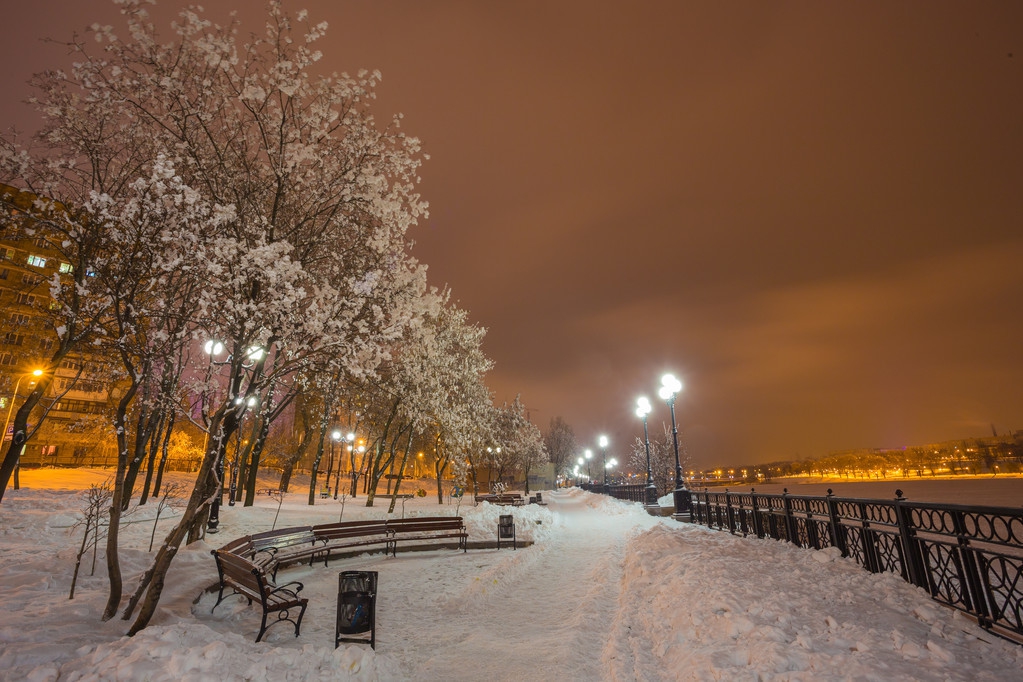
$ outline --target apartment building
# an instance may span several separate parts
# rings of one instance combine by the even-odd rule
[[[54,378],[46,395],[29,419],[30,429],[38,425],[44,412],[46,417],[39,429],[26,445],[20,462],[24,466],[72,465],[95,466],[113,464],[116,450],[109,428],[110,393],[109,376],[100,357],[70,356],[52,368],[51,360],[58,339],[55,329],[55,303],[49,289],[55,277],[71,276],[72,267],[44,237],[24,237],[2,225],[0,235],[0,412],[7,425],[3,437],[5,445],[11,441],[13,413],[37,381],[36,371],[53,372]]]

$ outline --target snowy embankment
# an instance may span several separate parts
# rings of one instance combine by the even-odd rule
[[[272,499],[261,496],[254,508],[226,507],[222,533],[183,549],[174,564],[161,608],[151,626],[133,638],[123,637],[124,621],[98,622],[106,591],[101,549],[95,578],[85,564],[74,601],[66,599],[81,531],[69,532],[80,504],[81,492],[40,489],[9,491],[0,508],[0,584],[6,609],[0,630],[0,677],[12,680],[263,680],[452,680],[549,678],[626,680],[843,679],[1023,680],[1023,649],[992,637],[955,612],[943,608],[893,575],[871,575],[832,552],[807,552],[782,543],[740,538],[645,515],[638,507],[575,490],[544,493],[548,508],[459,507],[474,540],[495,539],[498,515],[513,513],[519,538],[537,543],[527,549],[411,552],[388,558],[379,553],[332,561],[329,568],[300,566],[283,569],[279,579],[303,581],[310,604],[298,639],[289,624],[275,625],[257,645],[258,611],[235,596],[210,613],[216,596],[202,591],[217,579],[209,549],[239,535],[269,529],[277,509]],[[377,651],[361,644],[332,647],[338,570],[379,570]],[[153,508],[142,508],[124,530],[122,556],[128,592],[146,563]],[[333,501],[306,507],[303,493],[286,499],[277,526],[337,520],[341,505]],[[429,497],[406,502],[405,515],[455,515],[456,507]],[[346,504],[343,518],[382,517],[387,507],[365,508],[361,499]],[[158,540],[174,519],[161,520]]]

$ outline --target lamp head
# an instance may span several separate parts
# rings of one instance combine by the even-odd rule
[[[653,410],[650,402],[644,395],[637,399],[636,415],[640,418],[644,418]]]
[[[667,373],[662,378],[662,386],[658,394],[663,398],[667,399],[665,395],[673,395],[679,393],[682,388],[682,383],[673,374]]]
[[[609,442],[607,437],[605,435],[601,435],[598,439],[598,443],[601,448],[605,448],[607,447]]]

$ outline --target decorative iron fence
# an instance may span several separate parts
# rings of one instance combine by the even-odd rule
[[[642,484],[610,484],[606,486],[602,484],[590,483],[582,483],[579,487],[584,490],[600,494],[605,494],[618,499],[643,503],[645,502],[645,494],[646,486]]]
[[[619,499],[643,503],[645,502],[646,486],[642,484],[626,484],[621,485],[611,485],[607,486],[608,494],[612,497]]]
[[[737,534],[785,540],[805,548],[837,547],[845,557],[850,557],[872,572],[895,572],[911,583],[927,590],[936,601],[972,615],[983,628],[1023,645],[1023,509],[911,502],[903,498],[899,489],[894,500],[835,498],[829,489],[826,497],[758,494],[753,489],[748,493],[693,492],[693,522]]]

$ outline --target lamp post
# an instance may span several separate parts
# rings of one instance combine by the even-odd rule
[[[584,456],[586,461],[587,473],[587,477],[588,481],[592,486],[592,478],[590,466],[590,461],[594,455],[590,449],[586,449],[584,452]]]
[[[224,439],[219,438],[216,466],[218,480],[217,489],[210,507],[207,523],[207,533],[219,533],[219,514],[225,487],[224,483],[226,446]],[[254,396],[250,396],[246,399],[238,395],[243,377],[240,373],[231,383],[229,390],[229,399],[232,398],[238,412],[238,425],[234,428],[239,428],[244,417],[244,412],[258,403]],[[207,381],[211,375],[213,365],[223,365],[231,363],[234,356],[229,354],[225,361],[218,361],[213,358],[225,349],[222,342],[214,340],[207,340],[202,349],[210,356],[207,377]],[[245,359],[241,364],[241,370],[247,370],[253,367],[264,355],[266,351],[260,346],[250,346],[245,353]]]
[[[0,445],[6,441],[9,426],[14,404],[16,400],[21,381],[28,376],[39,377],[43,374],[43,370],[38,368],[29,373],[22,374],[18,379],[12,394],[5,421],[5,425],[0,438]],[[20,452],[13,468],[14,482],[14,489],[18,489],[19,485]],[[22,445],[22,454],[26,446]],[[12,433],[12,446],[14,441]]]
[[[608,460],[604,466],[605,470],[605,479],[606,479],[608,471],[617,467],[618,463],[615,458],[610,458],[612,459]],[[605,494],[607,494],[607,485],[605,482]]]
[[[603,482],[604,494],[607,494],[607,487],[608,483],[607,478],[607,453],[608,439],[605,435],[601,435],[598,439],[598,444],[602,451],[602,455],[604,471]]]
[[[5,441],[7,436],[7,431],[9,427],[14,404],[16,400],[21,381],[28,376],[40,377],[43,373],[43,369],[36,369],[31,372],[23,374],[19,376],[12,394],[5,421],[2,438],[0,438],[0,442]]]
[[[643,422],[644,432],[644,441],[647,467],[646,473],[645,505],[649,513],[655,508],[658,509],[657,513],[659,514],[659,506],[657,502],[657,490],[653,479],[648,431],[648,415],[653,410],[650,402],[645,396],[638,399],[636,413],[637,417],[641,418]]]
[[[345,446],[341,446],[338,460],[335,472],[334,499],[338,499],[339,493],[339,481],[342,467],[342,463],[345,450]],[[353,443],[356,435],[350,431],[344,438],[347,443],[347,450],[351,453],[353,449]],[[340,438],[340,433],[336,432],[339,438]]]
[[[682,384],[673,374],[665,374],[662,378],[662,385],[659,391],[659,395],[669,406],[671,415],[675,463],[675,472],[676,486],[673,493],[675,508],[674,519],[682,521],[691,521],[692,500],[690,491],[685,488],[683,481],[683,473],[680,460],[678,442],[677,427],[674,408],[674,404],[678,393],[682,390]]]
[[[330,449],[328,463],[328,467],[325,478],[327,496],[329,497],[331,492],[331,474],[334,473],[335,457],[335,443],[339,441],[342,437],[342,433],[336,429],[330,433]],[[337,463],[339,470],[340,466],[340,460]]]

